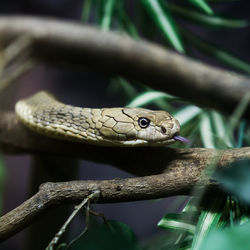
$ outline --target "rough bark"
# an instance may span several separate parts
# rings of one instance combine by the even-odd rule
[[[176,149],[167,147],[159,148],[108,148],[70,142],[63,142],[59,140],[48,138],[32,132],[21,124],[14,113],[0,111],[0,148],[2,152],[10,154],[26,153],[31,154],[62,155],[75,158],[85,159],[101,163],[110,164],[141,177],[120,180],[86,181],[55,183],[47,183],[41,186],[39,192],[15,209],[0,218],[0,240],[6,239],[28,225],[43,212],[55,205],[70,202],[78,202],[87,197],[91,192],[99,190],[101,195],[96,202],[118,202],[160,198],[172,195],[185,194],[195,186],[213,188],[217,184],[201,173],[208,165],[215,163],[219,167],[224,167],[238,159],[250,159],[250,148],[232,149],[222,151],[202,148]],[[110,32],[101,32],[97,29],[77,24],[46,19],[17,17],[0,17],[0,25],[1,43],[6,44],[20,36],[24,35],[30,37],[32,54],[33,58],[49,64],[72,66],[86,66],[114,74],[118,74],[147,84],[153,87],[187,99],[202,105],[230,113],[250,90],[250,78],[245,76],[214,68],[169,51],[157,45],[143,41],[135,41],[126,36]],[[250,106],[248,106],[244,115],[248,118]]]
[[[2,152],[12,154],[24,153],[29,154],[61,155],[76,158],[88,160],[100,163],[110,164],[138,176],[158,174],[173,171],[176,175],[180,169],[181,175],[184,171],[187,177],[195,173],[199,173],[217,153],[217,150],[201,148],[182,149],[166,147],[157,147],[127,148],[103,147],[71,142],[63,141],[46,137],[33,132],[22,124],[18,119],[14,113],[8,112],[1,112],[0,129],[0,145]],[[250,150],[247,148],[224,150],[220,164],[224,165],[239,159],[250,157]]]
[[[130,37],[113,32],[103,32],[96,28],[86,26],[76,23],[31,17],[9,16],[0,18],[0,34],[2,43],[7,43],[21,35],[29,36],[32,41],[32,45],[33,57],[47,64],[52,64],[79,67],[85,66],[100,70],[112,74],[118,74],[146,84],[152,87],[189,100],[202,106],[214,108],[224,112],[231,113],[245,95],[246,93],[250,92],[250,78],[246,76],[215,68],[170,51],[165,48],[155,44],[141,40],[139,41],[132,40]],[[250,110],[249,104],[245,113],[245,117],[249,118]]]

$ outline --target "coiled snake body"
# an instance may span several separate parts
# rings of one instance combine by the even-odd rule
[[[178,134],[180,130],[180,126],[178,121],[168,113],[164,111],[156,111],[140,108],[104,108],[100,109],[82,108],[64,104],[58,101],[51,95],[44,91],[42,91],[26,99],[17,102],[15,109],[18,116],[24,124],[33,130],[45,135],[62,139],[106,146],[159,146],[173,143],[181,138]]]

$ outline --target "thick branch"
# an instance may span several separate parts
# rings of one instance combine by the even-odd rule
[[[26,17],[8,17],[0,17],[0,35],[2,42],[8,42],[12,39],[22,34],[30,35],[33,40],[33,56],[38,59],[48,63],[83,66],[83,65],[114,74],[118,74],[147,84],[156,89],[162,90],[174,95],[185,98],[200,105],[215,108],[224,112],[231,113],[246,93],[250,91],[250,78],[223,70],[220,70],[169,51],[162,47],[145,41],[135,41],[127,36],[111,32],[103,32],[97,29],[74,23],[45,19]],[[245,116],[249,118],[250,110],[250,104],[245,112]]]
[[[10,113],[0,112],[0,146],[2,151],[6,153],[15,153],[52,154],[68,156],[113,165],[133,174],[140,176],[172,172],[177,176],[184,174],[187,178],[191,178],[194,174],[199,175],[202,169],[207,166],[208,162],[216,155],[218,151],[210,149],[199,148],[181,149],[175,149],[167,147],[155,148],[123,148],[101,147],[78,143],[62,141],[45,137],[33,132],[22,125],[14,113]],[[250,158],[250,148],[243,148],[239,149],[225,150],[219,164],[223,166],[238,159],[246,158]]]
[[[0,242],[8,238],[30,224],[36,218],[43,212],[56,205],[68,202],[79,202],[95,191],[100,191],[100,198],[95,201],[99,203],[131,201],[161,198],[172,195],[180,194],[184,194],[193,187],[198,179],[196,175],[192,175],[189,179],[184,173],[176,175],[175,171],[165,174],[134,178],[97,181],[80,181],[56,183],[47,183],[42,185],[39,192],[15,209],[0,218]],[[208,187],[214,187],[215,184],[203,179],[202,185],[208,184]]]

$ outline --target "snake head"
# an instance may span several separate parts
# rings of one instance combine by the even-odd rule
[[[137,131],[137,139],[139,144],[141,139],[141,142],[147,144],[154,146],[166,145],[175,142],[174,137],[179,134],[180,130],[180,125],[178,121],[166,111],[155,111],[142,109],[138,109],[137,112],[136,117],[134,117],[135,121],[135,127]]]
[[[117,136],[112,135],[113,140],[117,139],[124,146],[158,146],[170,144],[176,141],[175,138],[180,132],[180,125],[178,121],[172,116],[168,112],[162,111],[154,111],[146,109],[140,108],[121,108],[119,115],[114,116],[112,117],[109,110],[109,116],[116,121],[116,125],[112,129]],[[118,109],[113,109],[113,113],[118,112]],[[110,136],[110,134],[105,134]]]

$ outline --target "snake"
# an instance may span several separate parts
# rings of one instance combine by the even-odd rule
[[[21,100],[16,103],[15,108],[16,113],[21,122],[30,129],[48,137],[97,145],[104,146],[135,147],[133,146],[164,146],[179,141],[185,142],[185,138],[180,136],[180,122],[167,112],[160,110],[151,110],[143,108],[116,107],[112,108],[83,108],[65,104],[59,101],[51,94],[45,91],[40,91],[30,97]]]

